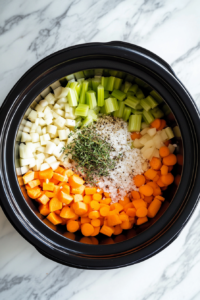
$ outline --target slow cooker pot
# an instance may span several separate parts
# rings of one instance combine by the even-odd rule
[[[8,219],[20,234],[45,256],[57,262],[78,268],[93,269],[108,269],[126,266],[142,261],[154,255],[163,249],[175,239],[188,221],[198,202],[199,192],[198,180],[200,176],[199,160],[200,156],[199,150],[200,140],[200,124],[199,113],[192,98],[181,82],[177,78],[173,71],[167,63],[154,54],[140,47],[122,42],[112,42],[108,43],[94,43],[75,46],[61,50],[45,58],[28,70],[12,89],[1,107],[0,116],[1,139],[0,148],[1,161],[0,166],[0,174],[1,178],[0,191],[1,205]],[[179,186],[172,185],[167,192],[166,201],[156,218],[138,228],[126,231],[121,239],[105,240],[100,236],[100,245],[90,245],[81,243],[79,233],[74,241],[64,235],[60,227],[56,229],[44,222],[43,217],[38,213],[37,208],[31,199],[27,196],[24,188],[19,185],[16,173],[16,161],[18,157],[16,136],[21,122],[26,116],[26,112],[29,106],[34,104],[38,96],[54,82],[67,75],[83,70],[100,68],[122,71],[137,79],[147,91],[154,90],[162,97],[172,112],[168,121],[172,127],[178,124],[182,136],[176,138],[177,148],[177,153],[184,154],[184,162],[182,166],[177,166],[174,172],[181,175],[181,180]]]

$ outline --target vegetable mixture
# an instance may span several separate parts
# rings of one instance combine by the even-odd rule
[[[20,185],[25,185],[28,196],[39,203],[38,210],[50,222],[54,225],[64,225],[70,234],[80,230],[85,237],[94,237],[100,233],[107,236],[118,235],[124,230],[130,229],[134,226],[140,226],[156,216],[165,198],[163,193],[174,181],[177,186],[180,181],[180,174],[174,178],[173,168],[176,163],[183,164],[183,156],[174,154],[177,145],[173,143],[174,134],[180,135],[179,127],[172,129],[168,127],[164,116],[169,113],[169,109],[158,94],[154,90],[147,97],[137,84],[137,79],[134,83],[129,82],[122,72],[103,70],[97,69],[93,78],[85,78],[92,75],[92,70],[76,73],[61,80],[62,87],[58,81],[52,85],[54,93],[47,92],[35,107],[29,109],[26,115],[28,120],[23,122],[18,133],[17,140],[21,142],[19,146],[20,166],[17,170]],[[127,149],[120,146],[118,151],[113,146],[109,135],[100,134],[105,120],[105,125],[118,123],[126,132],[127,138],[125,142]],[[135,175],[121,173],[125,180],[130,178],[129,188],[121,182],[117,182],[115,195],[109,187],[107,181],[115,185],[112,175],[115,170],[123,170],[123,163],[127,166],[123,149],[134,153],[132,165],[128,155],[130,165]],[[137,159],[140,164],[140,171],[134,163]],[[121,131],[117,128],[116,134]],[[117,121],[121,119],[121,124]]]

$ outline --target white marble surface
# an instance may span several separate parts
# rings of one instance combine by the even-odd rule
[[[28,68],[47,55],[62,48],[80,43],[99,41],[121,40],[140,45],[154,52],[166,60],[173,68],[178,76],[186,86],[200,107],[200,0],[151,0],[147,1],[129,0],[82,0],[51,0],[36,0],[32,1],[18,0],[0,0],[0,103],[2,103],[9,90]],[[73,300],[85,299],[89,300],[112,299],[119,300],[123,299],[146,300],[200,300],[200,287],[199,283],[200,271],[200,206],[198,206],[193,216],[178,238],[166,249],[154,257],[137,265],[116,270],[102,271],[85,271],[66,267],[53,262],[43,257],[14,230],[0,208],[0,300],[64,300],[68,299]]]

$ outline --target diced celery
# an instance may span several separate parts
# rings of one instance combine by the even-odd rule
[[[122,78],[122,80],[125,76],[125,72],[119,71],[117,73],[117,77]]]
[[[86,117],[88,115],[89,107],[88,105],[84,104],[79,104],[75,110],[75,115],[78,116]]]
[[[124,91],[124,89],[125,85],[123,83],[120,89],[123,93]]]
[[[94,91],[90,90],[86,92],[86,102],[89,106],[91,110],[92,109],[97,106],[96,96]]]
[[[115,77],[111,76],[109,77],[108,78],[107,85],[106,89],[109,91],[113,91],[114,87]]]
[[[140,103],[136,106],[136,108],[134,109],[139,110],[143,110],[143,108]]]
[[[81,128],[91,125],[93,123],[93,119],[91,117],[87,117],[83,120]]]
[[[132,83],[133,82],[135,77],[133,75],[129,74],[128,73],[125,79],[127,81]]]
[[[116,98],[109,98],[105,100],[105,109],[107,114],[108,114],[119,109],[118,103]]]
[[[161,118],[165,115],[164,114],[160,108],[158,107],[156,107],[150,111],[157,120],[157,118]]]
[[[123,92],[119,90],[115,89],[115,91],[114,89],[111,95],[116,98],[120,101],[124,100],[126,98],[126,94]]]
[[[138,115],[142,115],[144,113],[141,111],[139,111],[135,109],[132,109],[132,113]]]
[[[138,89],[136,93],[136,97],[139,99],[144,99],[145,97],[145,96],[141,89]]]
[[[116,76],[118,72],[119,71],[113,70],[109,70],[109,74],[112,76],[116,77]]]
[[[133,92],[134,94],[135,96],[138,89],[138,85],[136,84],[134,84],[130,87],[129,92]]]
[[[82,118],[81,117],[77,117],[79,118],[75,119],[75,125],[78,129],[82,124]]]
[[[98,117],[94,110],[89,110],[88,113],[88,117],[93,119],[93,121],[97,121]]]
[[[176,125],[173,129],[174,135],[179,138],[181,137],[181,135],[180,128],[177,126]]]
[[[97,88],[97,92],[98,106],[102,107],[103,105],[104,107],[104,87],[101,85],[100,84]]]
[[[95,76],[102,76],[103,72],[103,69],[95,69],[94,72]]]
[[[114,90],[119,90],[121,87],[123,80],[122,78],[117,78],[116,76],[114,84]]]
[[[88,90],[91,90],[92,88],[92,78],[88,78],[87,81],[89,82],[88,86]]]
[[[82,87],[82,83],[78,83],[76,87],[75,88],[78,95],[79,98],[80,96],[80,95]]]
[[[165,102],[161,107],[161,108],[165,115],[167,115],[171,113],[171,111],[169,107]]]
[[[166,127],[168,128],[165,128],[165,131],[169,139],[172,139],[174,136],[174,134],[171,128],[170,127]]]
[[[141,129],[141,124],[142,116],[140,115],[131,115],[129,119],[128,130],[128,131],[132,132],[135,131],[140,131]]]
[[[85,70],[83,71],[84,75],[84,77],[89,78],[89,77],[93,77],[94,76],[94,72],[93,69],[88,69],[90,70]]]
[[[75,79],[74,74],[69,74],[71,75],[68,75],[65,77],[67,81],[70,81],[71,79]]]
[[[73,89],[78,103],[79,99],[78,94],[76,88],[78,84],[78,82],[74,81],[76,82],[71,82],[69,86],[72,90]]]
[[[154,117],[153,116],[149,111],[143,110],[143,115],[142,116],[145,122],[145,123],[149,124],[153,122],[154,121]]]
[[[126,80],[124,84],[124,88],[123,92],[126,93],[127,93],[130,88],[132,85],[133,84],[127,81]]]
[[[104,90],[104,99],[105,99],[109,98],[111,94],[110,95],[109,91]]]
[[[69,91],[67,96],[68,100],[70,106],[74,107],[77,106],[77,99],[75,93],[73,89],[69,88]]]
[[[144,122],[142,122],[141,127],[141,129],[144,129],[149,127],[149,124],[148,124]]]
[[[128,97],[125,101],[125,104],[130,107],[135,109],[137,105],[138,105],[140,101],[135,97],[133,99],[133,96],[130,100]]]
[[[100,111],[100,107],[97,106],[92,110],[98,115]]]
[[[102,75],[101,80],[101,84],[104,88],[104,90],[107,90],[108,77],[103,77]]]
[[[118,110],[114,112],[114,117],[117,117],[122,118],[123,116],[125,105],[123,101],[118,101],[119,109]]]
[[[74,73],[74,74],[77,80],[80,78],[84,78],[85,77],[83,71],[81,71]]]
[[[145,100],[147,99],[142,99],[140,102],[140,104],[144,110],[148,111],[152,108],[151,107],[148,101]]]
[[[128,121],[129,118],[131,113],[131,108],[126,106],[124,108],[123,116],[122,117],[124,121]]]
[[[82,104],[86,103],[85,102],[85,95],[88,90],[88,87],[89,83],[87,79],[86,82],[85,80],[82,84],[82,87],[80,97],[79,103]]]
[[[150,95],[152,95],[156,100],[159,104],[163,102],[163,98],[154,90],[153,89],[150,93]]]
[[[81,83],[82,85],[83,81],[85,81],[85,78],[80,78],[77,80],[80,85]]]
[[[100,108],[100,113],[103,114],[107,114],[105,108],[105,104],[104,106]]]
[[[138,85],[146,88],[147,86],[148,88],[148,84],[139,78],[137,78],[136,76],[135,81]]]
[[[97,88],[101,83],[101,79],[97,78],[93,78],[92,81],[92,89],[96,92],[97,92]]]
[[[147,96],[146,99],[146,100],[150,105],[152,109],[156,107],[157,105],[158,107],[158,104],[156,100],[151,96]]]

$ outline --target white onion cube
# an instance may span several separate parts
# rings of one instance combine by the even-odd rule
[[[56,145],[52,142],[48,141],[46,145],[45,152],[45,153],[50,154],[52,154],[56,147]]]
[[[62,129],[64,127],[66,120],[60,116],[56,118],[54,122],[54,124],[61,128]]]
[[[55,99],[56,98],[58,98],[62,91],[62,87],[60,86],[54,90]]]
[[[40,170],[41,171],[43,171],[50,168],[49,164],[45,163],[43,163],[42,165],[41,163]]]
[[[40,141],[39,140],[39,134],[37,133],[30,133],[31,138],[33,143]]]
[[[28,172],[29,171],[29,167],[27,166],[23,166],[25,167],[21,167],[21,173],[22,175]]]
[[[51,162],[50,167],[54,170],[55,170],[59,167],[60,163],[61,162],[56,161],[52,163]]]
[[[31,141],[31,137],[30,134],[23,132],[22,131],[21,142],[27,142]]]
[[[67,119],[65,123],[65,126],[70,127],[75,127],[75,123],[76,125],[75,120],[69,119]]]
[[[46,100],[41,100],[39,103],[40,106],[44,107],[48,106],[48,101]]]
[[[30,114],[28,115],[28,119],[32,122],[34,123],[37,117],[37,112],[35,110],[31,110]]]
[[[57,161],[55,157],[56,156],[51,156],[47,158],[45,158],[45,162],[46,162],[50,165],[52,163]]]
[[[44,109],[44,107],[39,104],[37,104],[35,108],[36,111],[38,112],[42,112]]]

